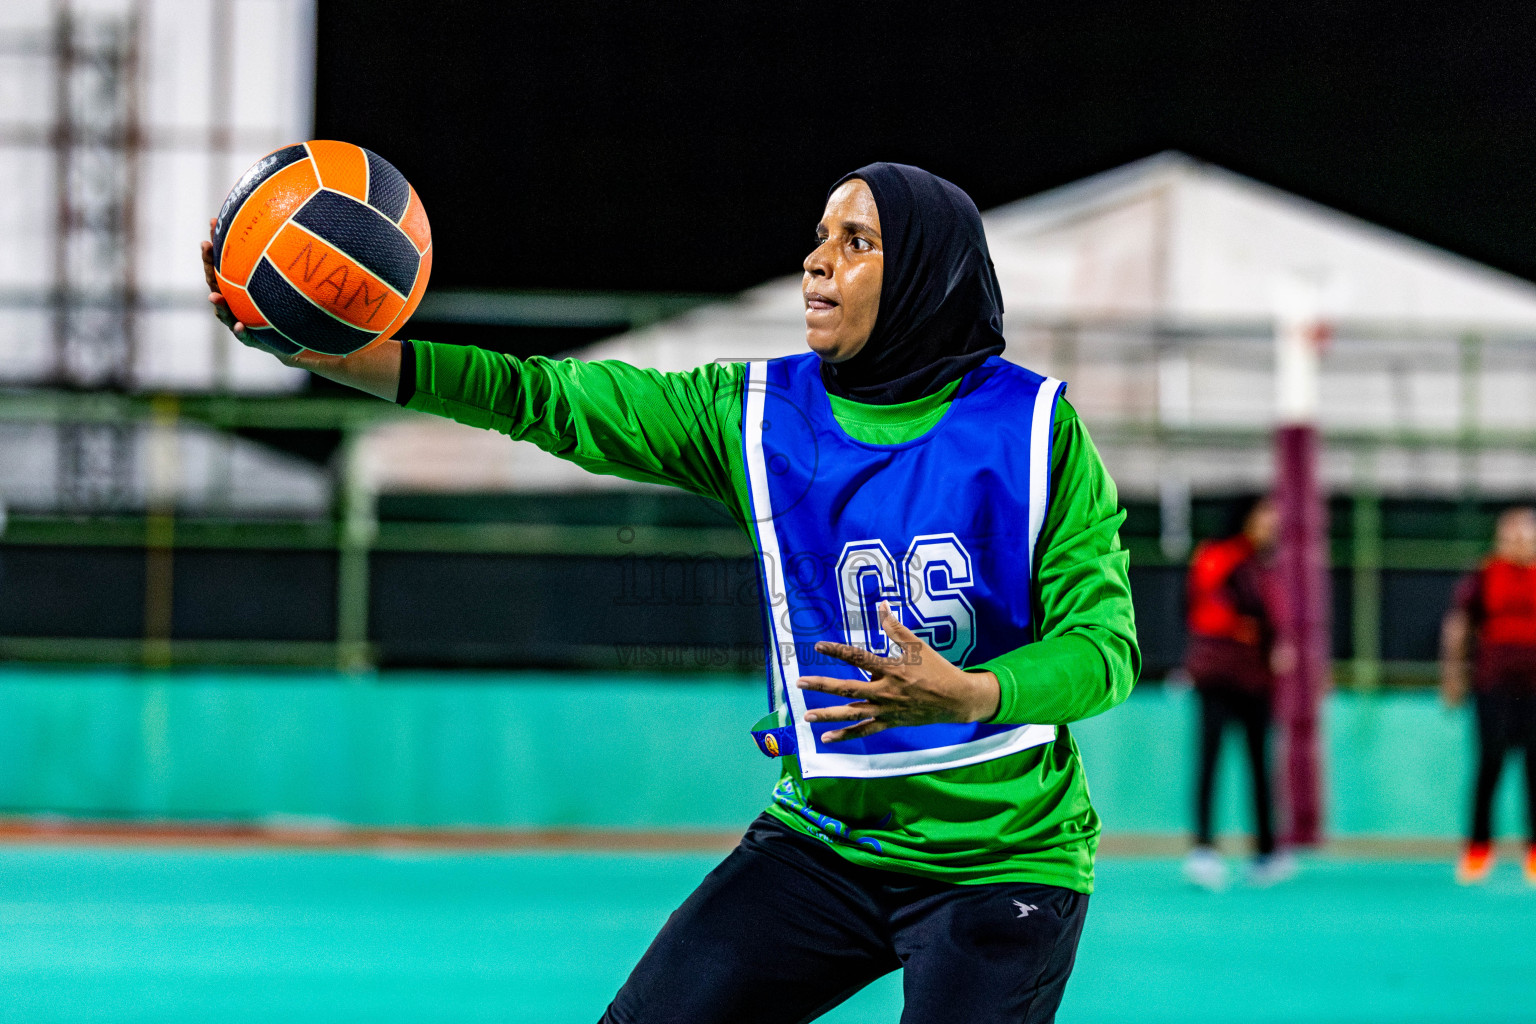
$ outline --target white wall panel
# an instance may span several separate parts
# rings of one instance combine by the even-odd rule
[[[51,313],[41,308],[0,307],[0,385],[12,386],[41,378],[50,371],[54,360]]]
[[[42,290],[51,283],[53,271],[53,250],[51,231],[55,216],[55,205],[52,201],[53,168],[51,154],[42,148],[0,148],[0,240],[0,289]]]

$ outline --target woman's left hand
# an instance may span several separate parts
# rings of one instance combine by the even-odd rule
[[[808,710],[804,718],[809,722],[851,722],[850,726],[828,732],[821,739],[828,744],[868,736],[896,726],[987,721],[997,713],[1001,692],[995,674],[988,672],[968,672],[947,661],[902,624],[884,601],[879,604],[879,622],[896,656],[882,657],[860,647],[825,641],[815,644],[817,653],[831,655],[871,674],[870,680],[804,676],[796,684],[803,690],[812,690],[852,699],[851,704]]]

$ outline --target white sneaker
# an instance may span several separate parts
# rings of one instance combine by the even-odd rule
[[[1278,851],[1266,856],[1258,856],[1251,864],[1247,873],[1247,884],[1256,887],[1267,887],[1284,882],[1295,876],[1299,869],[1299,863],[1294,854],[1288,851]]]
[[[1220,892],[1228,885],[1228,871],[1225,863],[1217,852],[1211,847],[1201,846],[1190,851],[1184,861],[1183,872],[1185,879],[1192,884],[1213,892]]]

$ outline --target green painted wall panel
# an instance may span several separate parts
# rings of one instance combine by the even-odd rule
[[[127,673],[0,670],[0,808],[13,811],[204,818],[314,816],[372,825],[733,827],[762,807],[775,772],[745,734],[762,700],[760,685],[733,678],[660,679],[540,675],[486,676],[395,674],[359,683],[328,675],[191,674],[155,677]]]
[[[10,812],[213,819],[303,816],[370,825],[506,827],[729,828],[741,826],[763,807],[775,766],[757,753],[746,733],[763,699],[757,679],[543,674],[392,673],[359,681],[324,673],[146,673],[0,668],[0,809]],[[1328,706],[1331,829],[1338,834],[1452,836],[1462,827],[1470,766],[1468,714],[1445,712],[1429,694],[1336,695]],[[1183,832],[1189,824],[1194,708],[1189,693],[1147,686],[1119,709],[1073,727],[1084,753],[1094,798],[1109,829],[1119,832]],[[1233,732],[1223,766],[1218,820],[1225,830],[1248,826],[1246,778]],[[1501,832],[1522,828],[1513,762],[1500,801]]]

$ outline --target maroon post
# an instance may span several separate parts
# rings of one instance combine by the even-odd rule
[[[1276,568],[1283,615],[1278,629],[1281,648],[1295,652],[1276,679],[1275,714],[1280,727],[1279,794],[1283,817],[1282,841],[1287,845],[1314,846],[1322,840],[1323,803],[1319,719],[1320,704],[1331,679],[1330,598],[1328,585],[1326,508],[1318,481],[1319,437],[1315,423],[1284,423],[1277,429],[1275,494],[1281,523]]]

